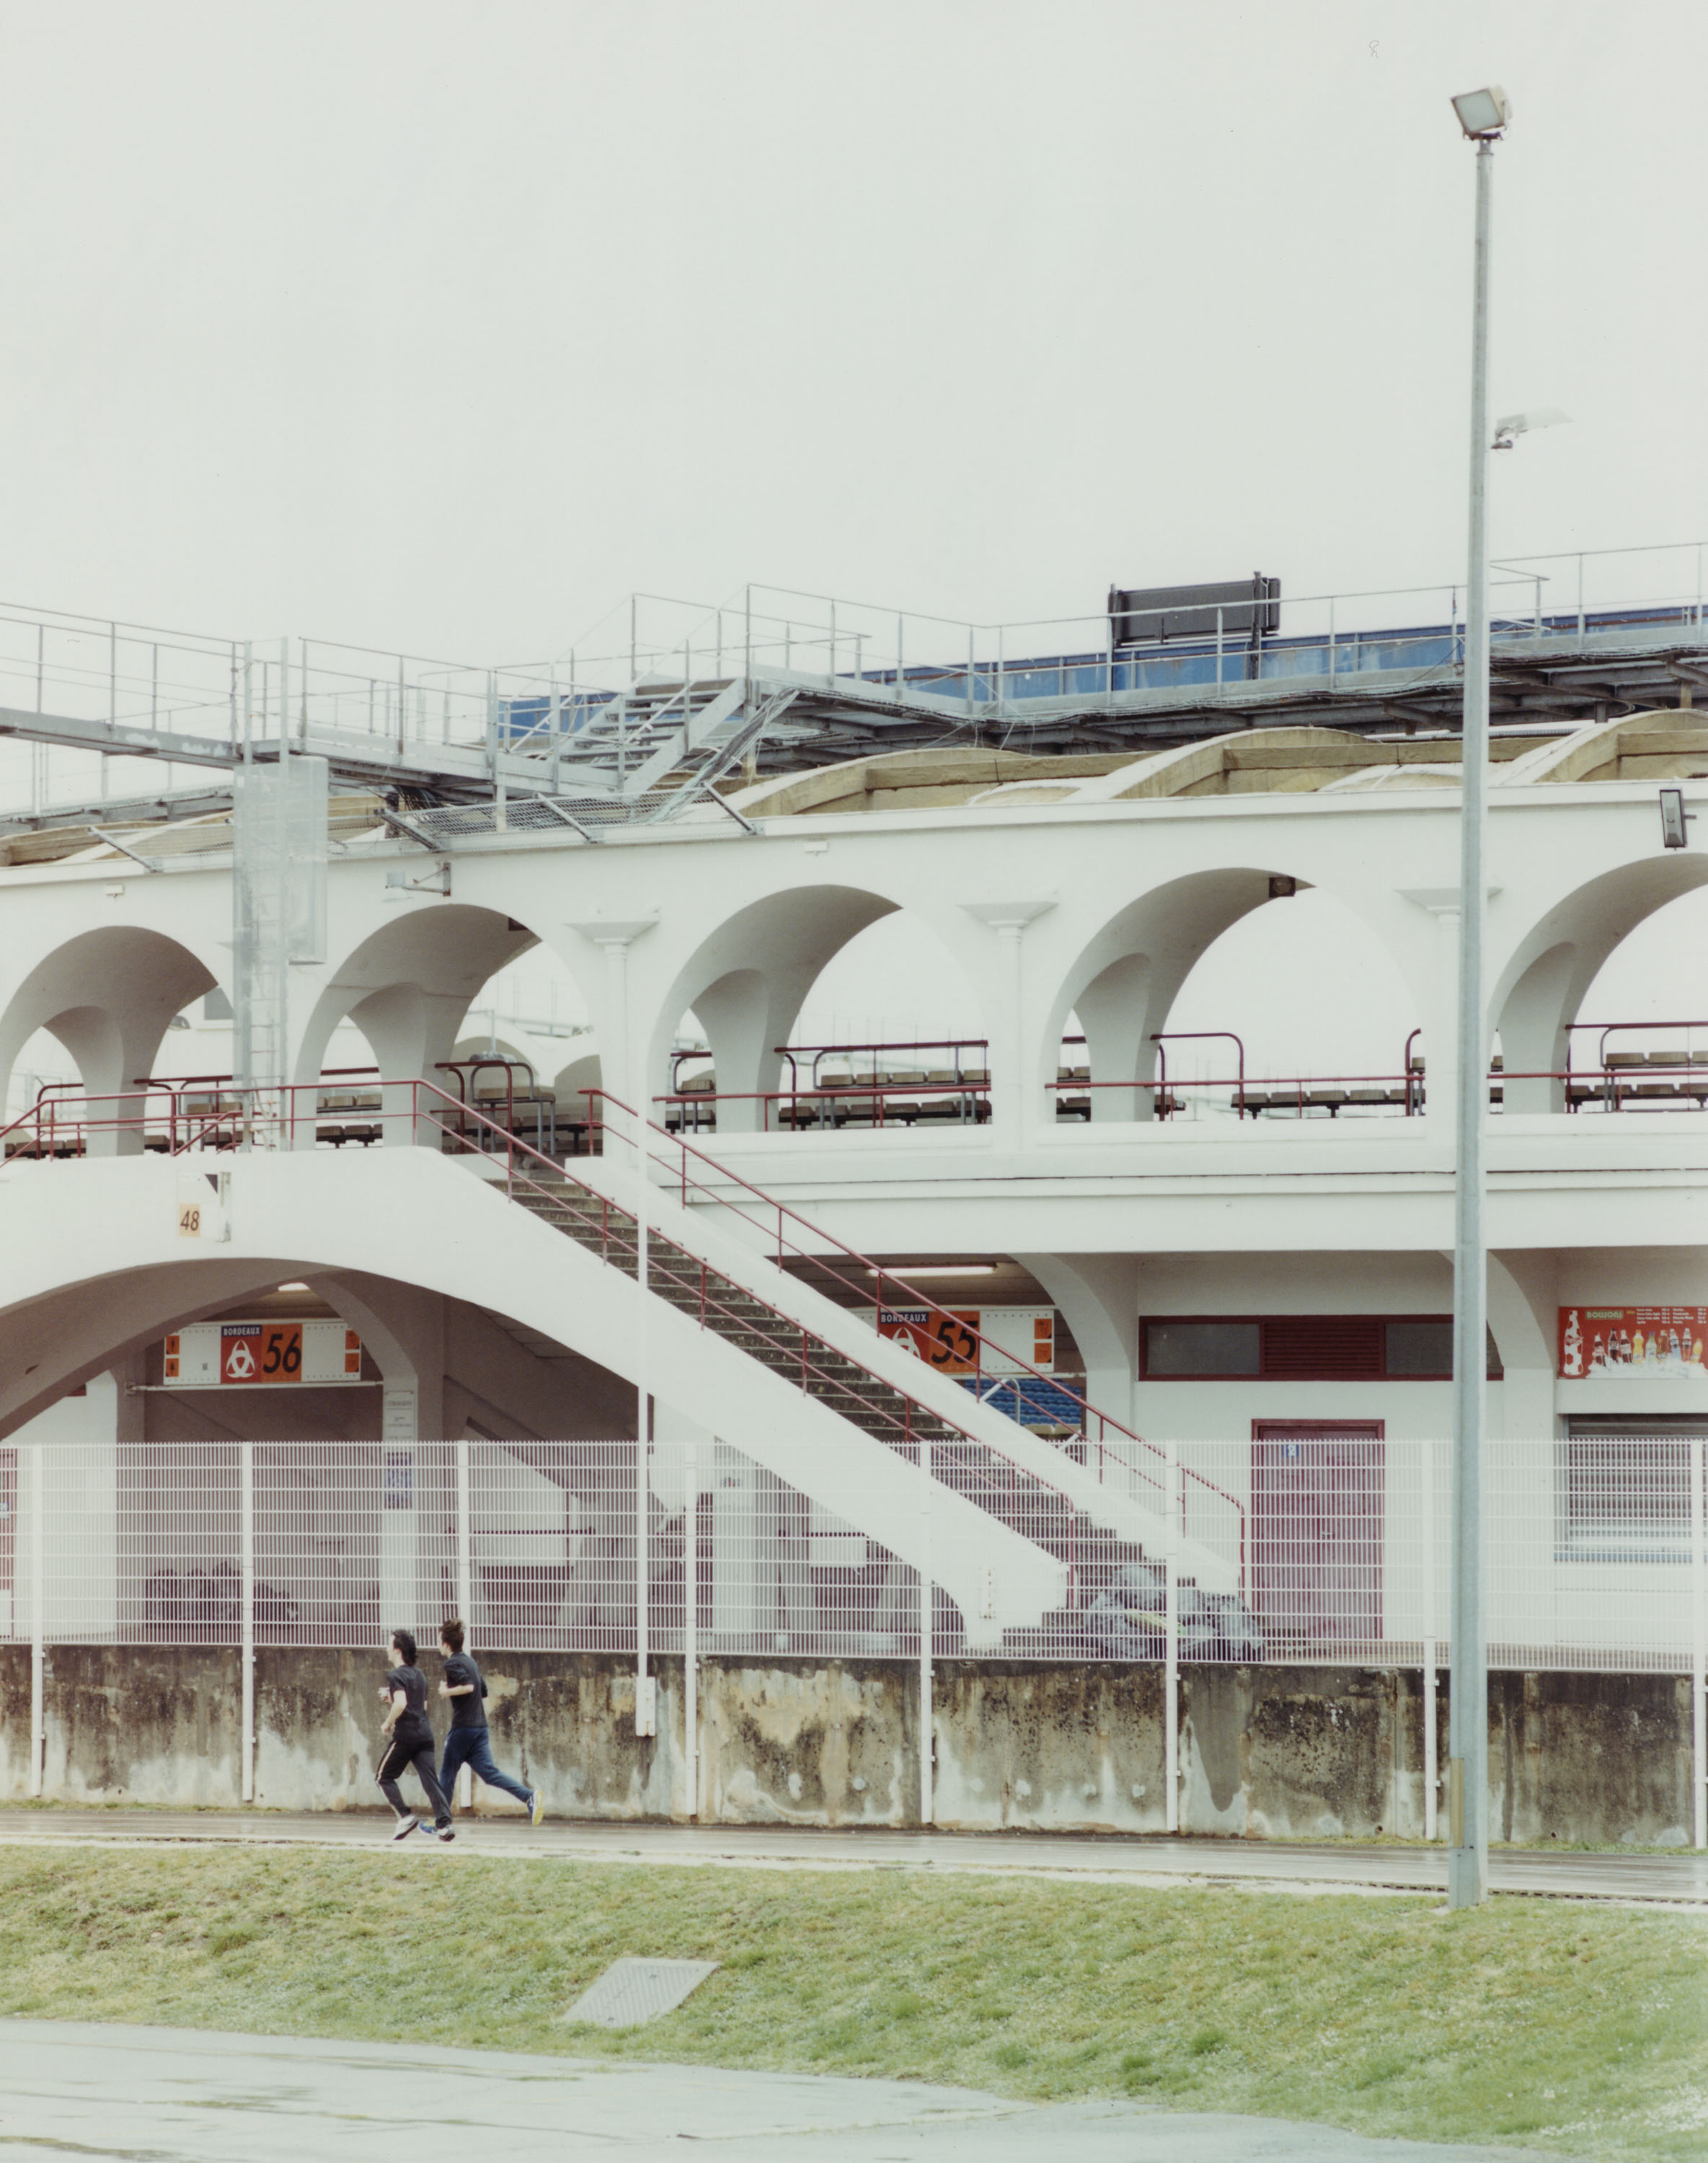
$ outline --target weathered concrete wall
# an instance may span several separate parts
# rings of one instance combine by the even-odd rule
[[[1181,1825],[1185,1832],[1262,1837],[1422,1836],[1422,1679],[1413,1670],[1192,1668],[1180,1680]],[[1155,1833],[1166,1825],[1162,1677],[1157,1667],[944,1662],[933,1678],[935,1820],[947,1828]],[[919,1778],[918,1673],[910,1662],[704,1661],[699,1670],[699,1815],[713,1822],[902,1827],[916,1823]],[[1491,1824],[1503,1839],[1686,1843],[1691,1816],[1689,1683],[1670,1676],[1499,1674],[1491,1677]],[[47,1796],[177,1805],[235,1805],[240,1794],[239,1663],[230,1649],[52,1647],[45,1680]],[[688,1807],[680,1662],[658,1662],[659,1736],[636,1738],[632,1666],[613,1655],[492,1654],[485,1661],[495,1752],[502,1766],[543,1790],[553,1816],[616,1820],[684,1817]],[[256,1658],[256,1800],[265,1807],[300,1809],[375,1808],[383,1660],[376,1653],[273,1650]],[[29,1650],[0,1647],[0,1799],[22,1799],[28,1789]],[[1438,1702],[1438,1761],[1446,1765],[1445,1688]],[[506,1814],[520,1807],[479,1789],[480,1806]]]
[[[1527,1843],[1577,1838],[1688,1845],[1692,1819],[1690,1684],[1687,1678],[1668,1675],[1611,1676],[1590,1673],[1497,1673],[1490,1677],[1491,1826],[1496,1837]],[[1588,1817],[1598,1828],[1590,1833],[1571,1830]]]
[[[917,1668],[902,1662],[864,1662],[788,1664],[730,1663],[700,1669],[701,1812],[708,1819],[732,1823],[906,1825],[918,1821],[919,1737]]]
[[[121,1799],[185,1807],[236,1805],[240,1800],[238,1655],[229,1650],[206,1648],[60,1645],[49,1648],[45,1661],[44,1794],[77,1802]],[[26,1652],[24,1709],[28,1712],[28,1656]]]
[[[941,1665],[934,1681],[936,1822],[953,1827],[1157,1832],[1166,1824],[1163,1679],[1160,1667],[1103,1665],[1052,1668],[1022,1663],[954,1663]]]
[[[1181,1824],[1192,1831],[1260,1837],[1320,1838],[1386,1833],[1422,1839],[1425,1825],[1422,1675],[1416,1671],[1334,1668],[1197,1668],[1181,1677]],[[1438,1705],[1438,1762],[1445,1767],[1447,1703],[1443,1689]]]
[[[0,1799],[13,1799],[24,1797],[28,1791],[30,1701],[30,1652],[28,1645],[0,1645]]]

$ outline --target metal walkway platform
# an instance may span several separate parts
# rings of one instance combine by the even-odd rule
[[[714,785],[892,752],[967,744],[1038,753],[1145,754],[1239,729],[1309,724],[1368,735],[1456,736],[1462,693],[1464,631],[1456,590],[1445,584],[1402,593],[1277,598],[1276,633],[1115,642],[1127,623],[1107,616],[978,626],[754,587],[720,607],[635,596],[615,650],[579,650],[552,661],[488,668],[294,639],[255,643],[0,605],[0,739],[171,768],[159,809],[123,783],[71,801],[47,801],[44,770],[34,775],[31,801],[0,814],[0,834],[69,819],[178,815],[176,768],[206,777],[185,798],[207,812],[215,772],[301,753],[326,759],[335,788],[400,792],[401,811],[495,808],[496,825],[561,824],[594,839],[606,825],[658,824],[718,800]],[[1568,726],[1690,699],[1708,680],[1701,546],[1502,566],[1494,631],[1491,718],[1496,725]],[[1546,564],[1576,563],[1576,606],[1561,610],[1554,599],[1570,584]]]

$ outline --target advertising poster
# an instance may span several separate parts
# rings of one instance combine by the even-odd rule
[[[1708,1381],[1708,1306],[1600,1307],[1575,1306],[1559,1308],[1559,1375],[1561,1379],[1575,1380],[1613,1376],[1635,1380],[1645,1379]]]
[[[956,1375],[1013,1375],[1030,1370],[1047,1375],[1055,1372],[1055,1310],[1050,1307],[991,1307],[944,1311],[921,1307],[883,1308],[879,1317],[879,1334],[901,1343],[938,1370]]]
[[[360,1337],[338,1321],[286,1319],[193,1323],[163,1339],[161,1373],[163,1384],[180,1389],[278,1387],[360,1382],[364,1364]]]
[[[938,1370],[952,1374],[973,1374],[978,1370],[978,1310],[941,1311],[922,1307],[883,1308],[879,1314],[879,1335],[899,1343]]]

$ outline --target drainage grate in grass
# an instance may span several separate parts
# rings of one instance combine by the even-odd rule
[[[641,2026],[675,2008],[720,1966],[716,1961],[626,1957],[617,1960],[561,2017],[565,2020],[616,2029]]]

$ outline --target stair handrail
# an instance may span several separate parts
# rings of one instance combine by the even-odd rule
[[[936,1318],[974,1338],[982,1358],[974,1375],[984,1374],[982,1354],[988,1342],[982,1333],[894,1272],[885,1269],[795,1209],[768,1194],[741,1173],[647,1118],[640,1123],[678,1155],[679,1199],[685,1207],[689,1187],[755,1223],[756,1219],[700,1179],[690,1181],[686,1160],[691,1156],[776,1212],[778,1262],[789,1244],[783,1228],[785,1218],[804,1228],[818,1241],[828,1244],[874,1278],[874,1312],[882,1317],[885,1280],[902,1290],[910,1304],[924,1305]],[[1003,1361],[1033,1380],[1059,1388],[1079,1404],[1086,1417],[1086,1443],[1105,1449],[1108,1430],[1167,1465],[1166,1452],[1090,1404],[1086,1396],[1017,1356],[989,1346]],[[1242,1552],[1244,1545],[1246,1511],[1237,1497],[1188,1467],[1175,1466],[1181,1476],[1231,1506],[1238,1515]],[[601,1087],[582,1092],[589,1100],[589,1125],[600,1125],[596,1106],[602,1102],[640,1121],[632,1107]],[[795,1243],[793,1250],[801,1259],[824,1266],[820,1254]],[[654,1162],[665,1162],[655,1148],[647,1152]],[[1166,1478],[1154,1482],[1167,1494]],[[1094,1417],[1100,1429],[1094,1438],[1090,1425]],[[1128,1469],[1142,1474],[1142,1467],[1130,1464]],[[848,1283],[833,1270],[837,1282]]]
[[[1069,1605],[1077,1605],[1078,1572],[1077,1527],[1085,1512],[1066,1490],[1032,1468],[1004,1455],[1001,1449],[949,1414],[936,1412],[899,1383],[891,1380],[856,1355],[842,1350],[798,1317],[784,1312],[750,1286],[738,1287],[766,1312],[801,1334],[804,1342],[809,1338],[858,1368],[899,1397],[909,1415],[899,1422],[904,1444],[913,1448],[920,1438],[914,1434],[911,1414],[915,1406],[936,1425],[949,1430],[964,1443],[987,1454],[1004,1466],[1009,1475],[1028,1480],[1040,1495],[1051,1498],[1062,1511],[1067,1552],[1064,1558],[1068,1571]],[[568,1167],[533,1148],[477,1110],[458,1102],[446,1091],[422,1077],[413,1084],[417,1094],[423,1090],[458,1113],[458,1138],[470,1120],[489,1129],[505,1146],[506,1192],[514,1200],[518,1181],[548,1201],[554,1198],[552,1190],[525,1175],[517,1175],[516,1157],[532,1159],[557,1180],[570,1181],[608,1210],[610,1199],[590,1182],[568,1172]],[[803,1352],[802,1376],[816,1376],[846,1394],[846,1385],[834,1375],[812,1366]],[[711,1270],[724,1275],[724,1269],[684,1249],[704,1272]],[[601,1095],[622,1109],[628,1108],[606,1092],[589,1092]],[[707,1292],[703,1281],[701,1294],[703,1325]],[[1242,1560],[1244,1551],[1244,1512],[1240,1513]],[[638,1264],[638,1237],[632,1250]],[[663,1130],[653,1128],[653,1132],[663,1135]],[[731,1319],[741,1319],[731,1312]]]

